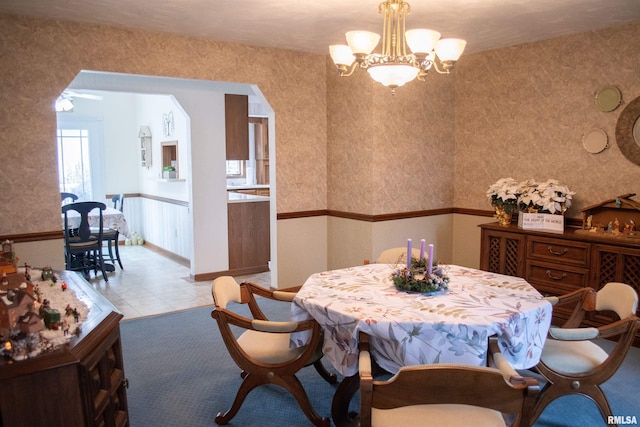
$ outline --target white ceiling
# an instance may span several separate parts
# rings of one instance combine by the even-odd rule
[[[0,0],[0,13],[16,14],[105,24],[156,31],[176,33],[222,41],[236,42],[257,46],[266,46],[318,53],[328,53],[328,44],[344,43],[344,32],[355,29],[381,32],[382,22],[378,9],[379,0],[140,0]],[[476,52],[640,21],[640,0],[409,0],[413,12],[407,17],[407,28],[430,28],[441,32],[444,37],[456,37],[468,40],[466,52]]]

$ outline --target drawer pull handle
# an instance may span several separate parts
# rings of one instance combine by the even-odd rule
[[[552,246],[548,246],[548,251],[552,254],[558,256],[564,255],[564,254],[568,252],[568,248],[565,248],[561,251],[554,251]]]
[[[546,274],[550,279],[555,280],[562,280],[567,277],[567,275],[564,271],[561,276],[554,276],[551,274],[551,270],[547,270],[546,273]]]

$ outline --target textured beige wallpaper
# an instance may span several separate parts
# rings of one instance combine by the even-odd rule
[[[340,78],[329,59],[327,63],[328,150],[328,209],[372,215],[451,207],[453,202],[453,164],[454,134],[452,125],[454,118],[454,77],[434,74],[427,76],[427,82],[413,81],[398,89],[396,94],[371,79],[366,71],[358,70],[353,76]]]
[[[640,167],[630,162],[622,155],[615,142],[616,122],[625,105],[611,112],[601,112],[596,108],[595,93],[601,87],[611,85],[618,87],[626,104],[640,95],[640,24],[631,25],[465,56],[459,63],[456,71],[455,168],[455,206],[460,208],[491,209],[484,193],[490,184],[503,177],[513,176],[516,180],[557,178],[575,192],[574,205],[566,215],[580,219],[582,208],[627,192],[640,193]],[[590,154],[582,146],[583,135],[595,127],[604,130],[609,137],[609,148],[598,154]]]
[[[0,15],[0,129],[2,202],[0,206],[0,235],[52,231],[59,229],[59,205],[56,164],[54,100],[81,69],[258,84],[276,112],[278,213],[328,209],[371,215],[453,207],[490,210],[485,194],[487,187],[501,177],[545,179],[555,177],[577,192],[570,216],[578,216],[580,208],[626,192],[640,192],[640,167],[629,162],[619,151],[614,140],[615,123],[624,106],[606,114],[595,109],[595,90],[608,84],[621,88],[626,103],[640,95],[640,24],[621,27],[471,55],[464,55],[451,76],[431,74],[425,82],[410,82],[393,96],[361,70],[349,78],[339,78],[327,56],[244,46],[164,34]],[[609,135],[610,147],[600,154],[589,154],[582,148],[581,137],[592,128],[601,128]]]
[[[276,116],[278,212],[326,209],[326,72],[324,56],[274,49],[255,48],[158,33],[139,32],[109,27],[0,15],[0,73],[2,80],[0,91],[0,145],[2,149],[0,221],[0,235],[53,231],[60,228],[55,136],[56,118],[52,105],[57,96],[82,69],[113,72],[249,83],[257,83],[274,109]]]

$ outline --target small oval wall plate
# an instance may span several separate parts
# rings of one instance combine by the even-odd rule
[[[617,87],[611,86],[605,86],[599,90],[596,94],[596,104],[599,109],[604,112],[610,112],[616,109],[622,102],[622,96],[620,91]]]
[[[608,147],[608,137],[606,133],[601,129],[596,128],[591,130],[585,134],[582,141],[584,149],[588,152],[592,154],[596,154],[601,152]]]

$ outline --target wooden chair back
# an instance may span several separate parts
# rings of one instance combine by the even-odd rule
[[[112,200],[113,204],[113,208],[123,212],[124,198],[125,198],[124,194],[120,193],[113,196],[111,200]]]
[[[103,212],[106,208],[105,203],[90,201],[88,202],[80,202],[67,204],[62,207],[62,212],[64,216],[64,224],[65,238],[67,243],[80,243],[101,242],[103,230]],[[97,208],[99,215],[99,223],[97,227],[91,228],[89,221],[89,213]],[[76,228],[70,226],[69,211],[74,211],[78,213],[80,217],[80,225]]]
[[[61,202],[63,205],[68,203],[72,203],[77,201],[79,197],[76,194],[68,192],[62,192],[60,193],[61,197]]]
[[[459,411],[462,407],[440,405],[464,405],[474,411],[478,408],[490,409],[511,416],[513,420],[512,426],[518,426],[524,414],[529,412],[539,390],[537,381],[533,378],[521,376],[511,368],[498,350],[497,341],[492,341],[490,347],[500,361],[501,368],[452,364],[433,364],[402,367],[398,373],[388,380],[375,380],[372,373],[376,369],[365,369],[372,363],[369,348],[369,336],[360,332],[360,386],[361,402],[360,425],[364,427],[375,425],[388,425],[383,422],[395,416],[397,421],[402,417],[402,423],[396,425],[433,426],[444,425],[438,415],[443,408],[448,408],[452,411]],[[375,410],[393,410],[402,408],[410,410],[413,415],[405,418],[406,412],[390,412],[379,419],[383,424],[374,423],[377,414],[384,414]],[[492,415],[491,420],[504,426],[503,417]],[[482,425],[482,416],[473,425]],[[459,422],[464,426],[464,421],[460,417]]]

